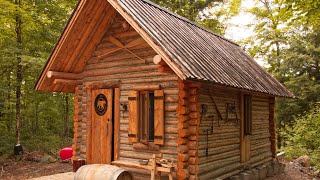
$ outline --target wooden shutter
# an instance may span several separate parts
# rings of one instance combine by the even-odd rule
[[[139,125],[139,92],[137,91],[130,91],[128,96],[129,106],[129,128],[128,132],[129,142],[138,142],[138,135],[139,129],[138,131]]]
[[[154,143],[159,145],[163,145],[164,143],[164,91],[162,90],[155,90],[154,93]]]

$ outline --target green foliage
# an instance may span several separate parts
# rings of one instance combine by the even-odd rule
[[[316,104],[306,115],[297,118],[295,125],[289,131],[288,147],[285,148],[285,149],[289,158],[296,158],[302,155],[306,154],[310,156],[313,164],[320,168],[320,111],[320,104]]]
[[[240,7],[242,0],[225,0],[227,1],[219,0],[194,0],[190,1],[172,0],[167,1],[163,0],[151,0],[154,2],[192,21],[198,23],[203,26],[206,27],[216,33],[222,35],[224,35],[226,29],[228,25],[228,21],[232,17],[239,14],[240,10]]]
[[[15,143],[14,139],[15,135],[15,123],[16,89],[17,81],[16,77],[17,63],[17,53],[21,54],[22,77],[21,90],[21,144],[28,150],[36,150],[49,151],[53,148],[58,148],[66,144],[71,145],[72,129],[72,120],[73,102],[71,96],[69,106],[69,134],[64,135],[65,102],[63,93],[52,93],[36,92],[32,89],[53,47],[61,33],[76,2],[77,1],[49,0],[45,1],[39,0],[35,1],[27,0],[21,0],[21,6],[17,6],[14,1],[6,0],[0,0],[0,33],[0,114],[0,156],[12,154]],[[18,46],[16,28],[16,17],[18,14],[21,18],[21,33],[22,37],[21,50]]]
[[[257,59],[264,60],[268,65],[267,70],[290,90],[297,97],[293,99],[278,99],[276,108],[278,136],[278,147],[286,146],[287,134],[287,129],[294,125],[297,117],[308,114],[309,110],[315,103],[320,101],[320,61],[319,57],[320,47],[320,35],[317,29],[318,22],[310,22],[306,23],[304,15],[312,19],[320,17],[315,15],[318,10],[313,11],[310,5],[304,6],[305,1],[285,0],[276,0],[270,1],[265,0],[256,2],[256,6],[246,11],[255,16],[256,22],[251,25],[254,29],[254,35],[243,42],[252,56]],[[320,4],[315,1],[310,2],[313,8],[320,9]]]

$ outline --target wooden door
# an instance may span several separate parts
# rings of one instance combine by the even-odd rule
[[[92,123],[91,135],[92,139],[91,148],[91,156],[92,158],[91,163],[107,164],[111,164],[112,152],[112,146],[113,122],[112,118],[113,106],[112,108],[113,102],[113,89],[100,89],[96,90],[93,90],[92,93]]]

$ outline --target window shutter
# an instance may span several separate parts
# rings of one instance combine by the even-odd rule
[[[129,142],[138,142],[138,132],[139,124],[139,92],[137,91],[130,91],[128,96],[129,106],[129,128],[128,132]]]
[[[164,143],[164,91],[162,90],[155,90],[154,93],[154,143],[159,145],[163,145]]]

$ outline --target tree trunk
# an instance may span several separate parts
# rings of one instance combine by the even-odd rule
[[[66,92],[65,94],[65,116],[64,131],[64,136],[67,137],[68,135],[69,126],[68,128],[69,117],[69,96]]]
[[[22,43],[21,24],[22,24],[21,17],[19,10],[21,6],[21,0],[15,0],[15,4],[17,5],[15,20],[16,22],[15,26],[16,36],[17,47],[16,58],[16,63],[17,67],[16,72],[16,144],[20,144],[20,118],[21,94],[22,74],[21,55],[22,47]]]
[[[12,129],[12,123],[13,119],[12,121],[11,108],[11,82],[10,71],[8,71],[7,78],[7,96],[6,111],[5,115],[7,124],[7,130],[9,133]]]

